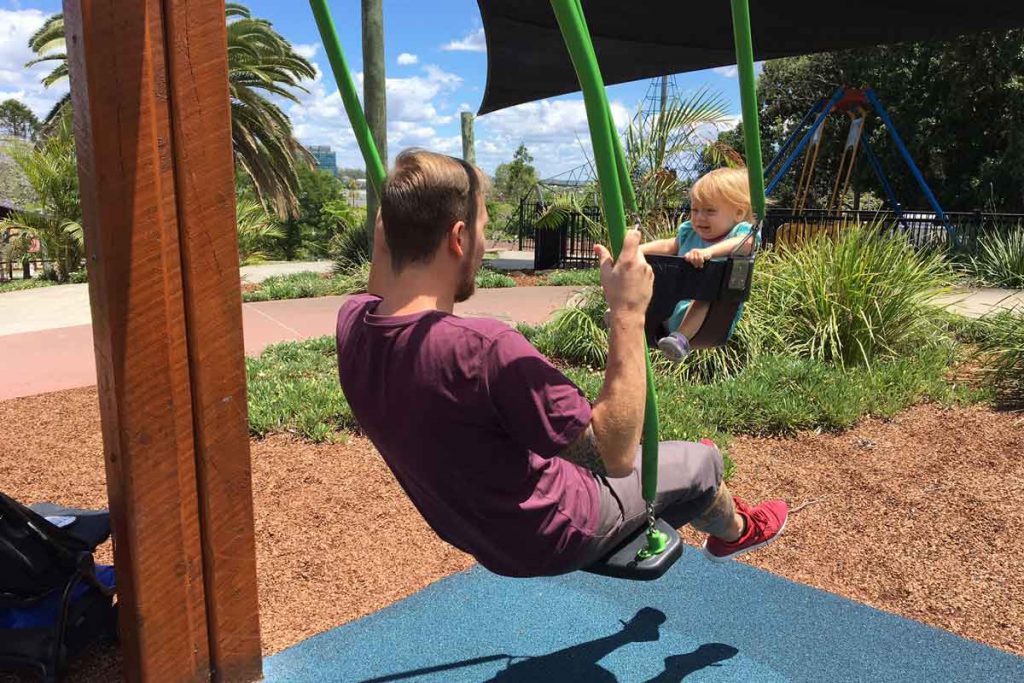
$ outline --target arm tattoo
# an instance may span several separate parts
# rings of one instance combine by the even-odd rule
[[[594,434],[592,425],[588,425],[586,429],[570,444],[559,453],[559,457],[589,469],[599,475],[605,475],[606,471],[604,463],[599,452],[596,438]]]

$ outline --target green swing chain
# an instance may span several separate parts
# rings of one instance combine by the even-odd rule
[[[552,7],[582,88],[597,170],[605,218],[608,224],[613,257],[618,258],[625,237],[626,227],[624,201],[630,203],[630,209],[635,211],[636,202],[624,157],[608,104],[602,77],[579,0],[551,0]],[[647,504],[648,528],[647,536],[648,546],[640,552],[639,560],[662,553],[667,545],[667,536],[655,528],[653,504],[657,488],[657,472],[659,431],[657,406],[650,355],[644,343],[647,385],[642,444],[642,480],[643,496]]]
[[[343,52],[326,0],[310,0],[310,4],[346,111],[366,165],[368,178],[373,190],[378,196],[386,178],[386,172],[370,130]]]

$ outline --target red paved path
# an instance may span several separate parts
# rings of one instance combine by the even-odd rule
[[[96,384],[92,331],[90,324],[0,336],[0,400],[32,395]],[[332,334],[337,310],[346,296],[243,304],[244,343],[246,355],[258,355],[268,344]],[[456,314],[468,317],[490,317],[511,322],[518,321],[536,324],[547,320],[554,310],[564,305],[575,289],[564,287],[522,287],[518,288],[479,290],[470,301],[456,306]]]

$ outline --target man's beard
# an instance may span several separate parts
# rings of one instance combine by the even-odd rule
[[[472,261],[468,261],[462,274],[462,278],[456,291],[454,299],[454,303],[461,303],[469,299],[475,292],[476,286],[475,279],[478,268]]]

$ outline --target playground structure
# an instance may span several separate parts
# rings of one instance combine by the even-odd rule
[[[114,532],[123,669],[127,680],[257,680],[262,672],[237,248],[223,2],[188,0],[64,0],[64,10],[87,253],[108,494]],[[903,40],[936,39],[968,32],[1024,25],[1024,6],[999,0],[978,0],[967,14],[954,2],[880,3],[858,14],[802,0],[783,4],[754,3],[754,47],[746,40],[741,62]],[[651,22],[649,3],[586,2],[596,52],[608,84],[730,63],[734,58],[730,10],[722,2],[699,7],[665,2],[660,22]],[[580,85],[547,2],[480,1],[490,53],[488,86],[481,112],[576,90]],[[598,168],[618,247],[624,229],[622,196],[615,193],[610,130],[590,87],[587,105],[594,137],[602,139]],[[584,8],[571,0],[552,2],[562,17]],[[374,182],[383,179],[383,164],[369,162],[367,171]],[[763,210],[760,178],[751,177],[757,209]],[[744,120],[756,120],[755,102],[744,97]],[[746,70],[744,90],[752,92],[752,70]],[[746,0],[733,0],[731,5],[746,14]],[[898,20],[913,11],[915,23]],[[519,60],[524,49],[537,59]]]
[[[829,98],[818,100],[789,135],[764,171],[772,176],[765,189],[769,196],[802,153],[803,159],[796,184],[791,209],[794,216],[802,214],[808,207],[827,122],[832,114],[845,114],[849,121],[849,129],[842,147],[831,192],[820,208],[828,215],[838,215],[844,210],[843,201],[848,193],[854,169],[861,153],[878,179],[893,213],[901,226],[908,227],[908,219],[897,197],[866,132],[869,114],[876,113],[940,222],[945,228],[948,238],[955,239],[950,222],[900,136],[893,121],[875,92],[871,88],[861,89],[840,86]],[[797,244],[819,234],[835,237],[841,226],[837,221],[822,222],[797,219],[778,227],[776,242],[783,244]]]

